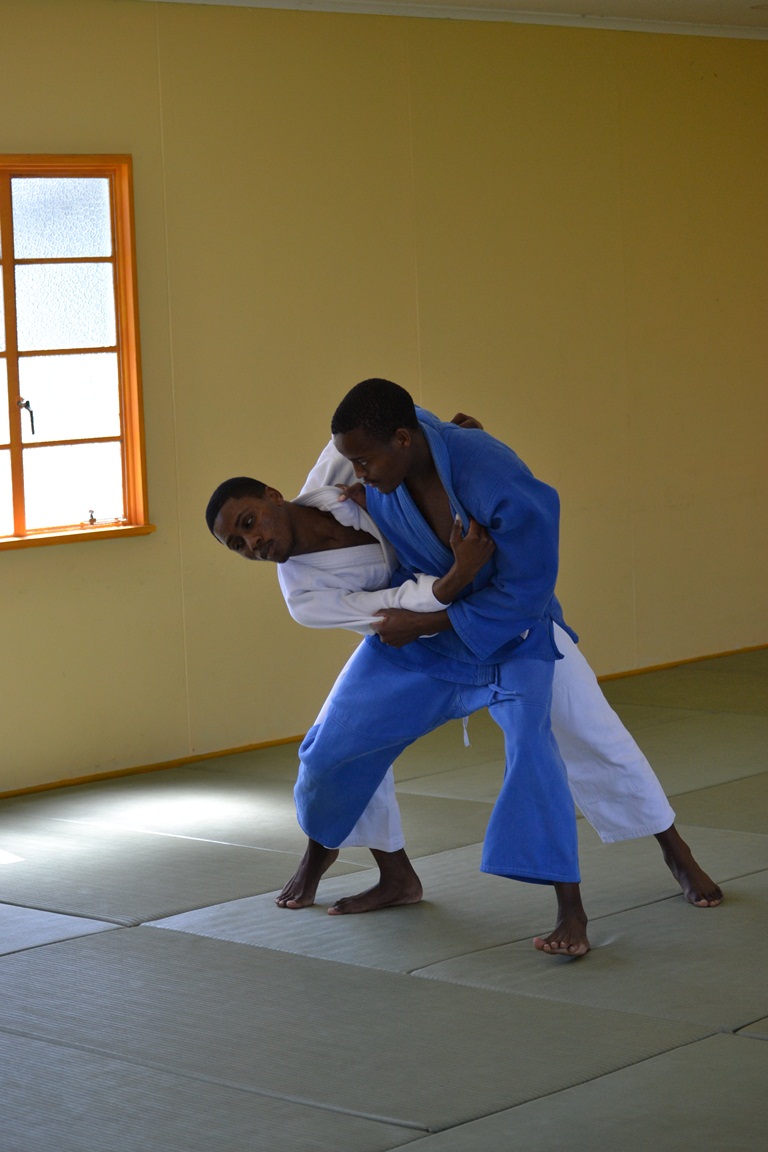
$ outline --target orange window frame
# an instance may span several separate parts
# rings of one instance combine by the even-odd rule
[[[2,246],[0,254],[4,301],[11,467],[14,510],[14,535],[0,537],[0,550],[31,546],[149,534],[156,528],[149,524],[140,355],[133,203],[132,161],[129,155],[0,155],[0,223]],[[110,183],[113,247],[112,263],[114,276],[121,425],[120,435],[125,518],[122,524],[79,525],[27,531],[24,514],[21,411],[16,402],[19,397],[19,353],[17,344],[11,186],[12,177],[47,177],[107,177]]]

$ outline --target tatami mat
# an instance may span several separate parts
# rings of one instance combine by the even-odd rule
[[[130,924],[188,909],[278,888],[296,867],[297,855],[187,839],[183,837],[132,832],[113,826],[101,828],[92,824],[20,817],[4,823],[3,845],[22,859],[2,870],[2,894],[5,901],[45,910]],[[352,864],[339,867],[355,871]]]
[[[7,800],[0,807],[0,1148],[9,1152],[380,1152],[409,1146],[428,1152],[544,1152],[565,1141],[596,1152],[753,1152],[765,1142],[768,1057],[768,984],[764,975],[768,927],[768,767],[768,650],[610,682],[605,691],[655,766],[677,810],[681,832],[726,894],[722,908],[700,910],[684,902],[653,838],[605,846],[583,819],[579,823],[583,884],[593,950],[584,960],[537,954],[530,938],[554,927],[554,893],[479,873],[480,841],[502,774],[502,735],[486,714],[470,719],[468,749],[457,721],[407,749],[396,768],[407,842],[426,891],[422,904],[357,916],[329,917],[328,905],[372,885],[378,876],[365,849],[346,850],[321,884],[314,909],[278,910],[273,898],[294,871],[305,843],[292,809],[297,743]]]
[[[481,763],[474,761],[466,765],[407,779],[401,779],[398,771],[397,776],[397,793],[404,796],[410,794],[440,797],[466,802],[475,801],[492,805],[498,796],[504,775],[503,752],[498,759],[494,759]]]
[[[768,772],[764,774],[711,788],[701,790],[676,798],[675,805],[679,818],[687,823],[712,827],[762,833],[768,835]]]
[[[705,711],[696,713],[671,711],[665,720],[643,727],[634,725],[633,708],[622,705],[619,710],[627,726],[637,740],[667,792],[670,796],[764,772],[768,766],[768,716],[734,713],[715,714]],[[665,709],[653,709],[657,719],[664,713]]]
[[[729,655],[713,656],[703,660],[695,661],[682,667],[688,668],[692,672],[700,671],[724,673],[730,673],[735,672],[742,675],[762,676],[764,680],[768,673],[768,645],[748,651],[736,652]]]
[[[768,715],[768,698],[763,677],[739,670],[725,672],[714,669],[710,661],[703,662],[610,681],[602,685],[604,693],[615,708],[624,703],[639,703],[678,708],[691,708],[716,712],[750,713],[761,715]]]
[[[101,785],[85,785],[48,792],[38,798],[28,797],[15,798],[3,807],[3,822],[6,826],[20,816],[76,822],[85,827],[114,828],[128,832],[159,833],[277,851],[303,851],[306,839],[297,825],[293,800],[293,782],[262,779],[258,773],[202,773],[186,767],[149,775],[132,776],[105,782]]]
[[[101,814],[128,813],[133,805],[139,816],[145,812],[172,819],[174,815],[170,801],[172,791],[184,818],[195,817],[205,796],[215,800],[210,814],[225,820],[234,810],[230,800],[255,788],[264,790],[265,803],[272,796],[292,796],[298,763],[298,741],[283,745],[207,759],[164,770],[142,771],[70,786],[0,798],[0,808],[5,815],[25,814],[78,817]]]
[[[335,1108],[362,1117],[430,1129],[455,1125],[573,1085],[704,1037],[706,1028],[514,996],[330,963],[142,927],[103,934],[0,959],[4,995],[0,1007],[0,1029],[185,1076],[200,1077],[282,1099]]]
[[[604,683],[604,692],[649,759],[669,793],[715,784],[765,770],[768,739],[768,709],[763,707],[714,712],[695,705],[696,696],[686,679],[681,680],[688,693],[687,706],[674,707],[666,697],[656,696],[649,687],[625,688],[631,681],[647,679],[642,677]],[[396,763],[396,776],[400,791],[488,801],[495,799],[503,771],[504,756],[503,735],[488,714],[482,711],[469,718],[470,747],[463,746],[461,725],[457,722],[445,726],[409,747]],[[753,696],[761,694],[748,677]],[[650,697],[655,703],[635,702]]]
[[[768,717],[727,713],[715,715],[705,711],[690,711],[628,705],[617,708],[626,725],[635,737],[670,797],[767,771],[768,762]],[[500,739],[496,754],[455,758],[450,768],[435,760],[423,775],[416,774],[417,763],[413,760],[406,770],[399,760],[396,770],[398,793],[419,794],[492,803],[497,796],[503,774],[503,748]],[[489,736],[488,726],[495,727],[489,717],[482,715],[472,719],[475,726]]]
[[[715,1036],[539,1101],[467,1124],[456,1130],[432,1135],[416,1146],[420,1152],[552,1152],[553,1147],[565,1145],[594,1152],[681,1152],[684,1148],[700,1152],[755,1152],[764,1147],[768,1121],[768,1046],[730,1036]]]
[[[17,1036],[0,1036],[0,1061],[3,1065],[2,1130],[0,1141],[4,1152],[177,1152],[387,1152],[422,1136],[424,1132],[272,1097],[217,1082],[215,1076],[186,1076],[94,1052]]]
[[[206,776],[212,775],[240,776],[250,777],[256,771],[260,778],[269,780],[293,782],[298,764],[298,753],[300,738],[283,744],[193,762],[185,766],[188,771]]]
[[[740,1034],[768,1039],[768,1015],[760,1020],[752,1022],[740,1030]]]
[[[736,1030],[768,1009],[768,982],[765,978],[765,957],[768,950],[768,871],[729,883],[727,900],[718,909],[687,909],[684,916],[672,901],[664,901],[603,918],[590,926],[594,952],[583,961],[554,958],[548,969],[521,943],[461,957],[424,969],[418,975],[512,993],[521,993],[668,1019],[684,1020],[719,1030]],[[577,980],[570,971],[577,963],[582,971]]]
[[[669,706],[638,703],[619,703],[613,702],[612,706],[630,732],[638,738],[640,743],[645,743],[645,734],[648,730],[676,723],[683,723],[701,720],[709,714],[694,708],[680,708]],[[610,695],[610,681],[601,685],[606,696]]]
[[[11,799],[2,806],[4,827],[17,829],[24,818],[61,820],[103,832],[112,828],[125,832],[160,834],[302,855],[307,839],[297,824],[293,799],[295,764],[288,779],[263,778],[257,770],[227,772],[189,766],[160,773],[145,774]],[[480,841],[484,836],[492,802],[498,789],[498,769],[494,767],[495,784],[487,802],[456,803],[455,799],[438,796],[404,795],[399,805],[410,853],[421,856]],[[369,866],[371,858],[368,850],[346,851],[345,861]]]
[[[353,916],[327,916],[327,907],[339,898],[362,890],[375,882],[378,873],[368,872],[322,881],[316,907],[294,911],[276,908],[272,894],[201,909],[163,920],[162,927],[328,959],[395,971],[408,971],[514,941],[522,941],[521,948],[532,951],[531,937],[554,928],[555,901],[550,887],[522,884],[478,872],[481,848],[477,845],[415,861],[425,892],[425,901],[418,905]],[[685,927],[700,916],[717,915],[719,910],[700,910],[687,905],[662,860],[654,839],[604,846],[587,826],[580,827],[580,843],[584,897],[596,944],[607,938],[601,917],[656,901],[670,902],[672,919]],[[768,869],[768,838],[715,830],[682,828],[699,857],[728,890],[730,878]],[[551,958],[535,954],[536,963],[546,965]]]
[[[491,761],[503,766],[504,754],[503,733],[486,712],[480,712],[469,717],[467,731],[469,746],[465,745],[462,721],[451,721],[409,746],[397,760],[395,771],[398,781],[459,769]]]
[[[0,956],[52,943],[108,930],[115,926],[100,921],[52,913],[29,908],[0,903]]]

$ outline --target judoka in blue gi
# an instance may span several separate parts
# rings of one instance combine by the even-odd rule
[[[512,450],[484,432],[436,422],[419,422],[410,394],[389,381],[362,381],[342,402],[331,421],[335,445],[365,483],[369,513],[392,544],[400,562],[395,584],[425,571],[443,574],[453,561],[448,539],[457,516],[466,530],[471,517],[488,528],[497,548],[463,596],[443,611],[429,614],[428,626],[418,613],[388,612],[379,634],[361,645],[321,724],[310,730],[300,749],[301,764],[295,794],[299,823],[312,841],[330,847],[340,844],[359,818],[394,758],[415,739],[447,721],[486,708],[504,732],[506,752],[504,779],[489,821],[480,869],[521,881],[554,885],[558,900],[558,922],[552,934],[534,941],[539,949],[578,955],[587,951],[586,916],[580,899],[575,813],[563,763],[549,727],[553,666],[559,655],[553,638],[553,621],[565,626],[554,592],[558,565],[559,500],[555,491],[535,478]]]
[[[400,607],[423,615],[428,635],[433,617],[465,589],[494,551],[485,531],[473,521],[466,535],[455,521],[451,533],[452,568],[440,579],[422,574],[393,588],[389,586],[397,562],[392,549],[366,511],[352,502],[340,503],[337,485],[352,484],[354,468],[329,444],[310,472],[298,498],[286,502],[277,491],[249,477],[237,477],[218,485],[205,514],[210,532],[236,554],[250,560],[272,560],[277,566],[281,589],[293,618],[313,628],[345,627],[369,636],[382,627],[383,610]],[[605,700],[592,671],[567,633],[555,624],[555,643],[564,656],[554,666],[552,721],[563,755],[570,789],[581,810],[606,843],[653,834],[688,901],[707,908],[720,903],[723,893],[698,864],[674,826],[674,815],[649,763]],[[342,846],[369,846],[381,870],[380,883],[362,893],[339,900],[327,910],[330,914],[346,914],[419,901],[422,888],[405,851],[391,768]],[[299,867],[275,900],[283,908],[301,908],[313,904],[318,882],[339,853],[311,841]],[[479,427],[476,421],[459,413],[452,421],[466,427]],[[422,421],[435,423],[435,418],[422,411]],[[333,691],[316,722],[325,716]]]

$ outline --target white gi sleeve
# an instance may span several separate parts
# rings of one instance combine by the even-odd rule
[[[298,623],[310,628],[344,628],[365,635],[374,633],[375,613],[383,608],[400,608],[416,612],[429,612],[444,610],[446,605],[434,597],[431,590],[436,578],[423,574],[397,588],[386,587],[374,590],[353,590],[337,586],[332,582],[313,580],[312,586],[308,586],[308,581],[299,581],[294,578],[294,571],[288,572],[284,563],[278,569],[278,578],[285,601],[291,616]],[[317,569],[306,568],[306,575],[318,576]]]
[[[308,475],[301,489],[301,494],[317,489],[330,486],[334,487],[340,484],[351,485],[356,482],[353,465],[337,451],[331,439],[326,446]]]

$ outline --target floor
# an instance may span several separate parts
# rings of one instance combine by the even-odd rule
[[[289,745],[142,775],[9,799],[0,803],[0,1146],[4,1152],[379,1152],[408,1146],[415,1152],[548,1151],[563,1144],[601,1150],[749,1150],[766,1147],[768,1126],[768,649],[608,682],[604,691],[648,754],[676,808],[679,828],[727,895],[719,909],[695,909],[681,898],[653,839],[604,847],[583,819],[579,820],[583,878],[593,951],[580,960],[541,956],[530,937],[553,927],[552,891],[479,874],[479,846],[499,777],[499,735],[487,717],[472,718],[469,749],[456,722],[411,748],[399,764],[398,785],[409,849],[426,889],[423,904],[360,916],[329,917],[327,905],[372,883],[364,850],[347,851],[322,884],[316,907],[295,912],[277,909],[273,899],[303,850],[290,803],[297,748]]]

